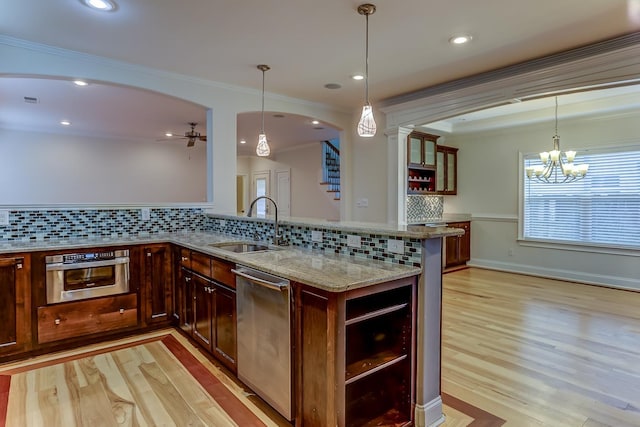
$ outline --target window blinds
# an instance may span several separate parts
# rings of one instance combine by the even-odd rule
[[[523,238],[527,239],[621,247],[640,248],[640,146],[581,153],[577,153],[575,164],[585,163],[589,164],[589,171],[584,179],[572,183],[554,184],[547,184],[524,178],[524,199]],[[539,156],[527,155],[524,159],[524,168],[540,164]]]

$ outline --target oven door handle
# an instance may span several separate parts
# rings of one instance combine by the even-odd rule
[[[113,259],[109,260],[74,263],[65,264],[63,263],[55,263],[46,265],[46,271],[59,271],[80,269],[89,268],[99,267],[110,266],[121,264],[128,264],[130,260],[129,257],[120,257]]]

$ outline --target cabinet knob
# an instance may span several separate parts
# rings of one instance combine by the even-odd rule
[[[151,255],[151,252],[147,252],[147,257],[151,257],[152,253]]]
[[[61,321],[59,318],[56,318],[54,321],[55,325],[60,325]]]
[[[21,263],[17,263],[16,266],[17,269],[21,269],[23,268],[23,264]]]
[[[188,261],[188,257],[182,256],[181,259],[183,261]]]
[[[120,308],[119,311],[120,314],[124,314],[125,310],[124,308]]]
[[[189,277],[185,277],[185,282],[190,282],[191,280],[191,278]]]

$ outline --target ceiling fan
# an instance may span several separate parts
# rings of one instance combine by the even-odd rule
[[[188,140],[187,147],[191,147],[194,146],[197,140],[206,141],[207,139],[206,135],[202,135],[198,132],[195,131],[195,127],[197,126],[198,122],[191,122],[189,123],[191,130],[184,133],[184,137],[170,138],[168,139],[184,139]],[[166,139],[162,139],[157,141],[167,140]]]

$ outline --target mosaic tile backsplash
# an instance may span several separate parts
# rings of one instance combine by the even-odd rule
[[[433,222],[442,220],[444,207],[444,200],[443,196],[437,195],[409,195],[407,198],[407,223],[413,224]]]
[[[419,267],[421,263],[421,239],[390,237],[396,240],[402,240],[404,244],[404,254],[393,253],[388,251],[388,242],[389,236],[365,233],[344,232],[339,230],[318,227],[296,226],[285,224],[280,224],[279,229],[285,239],[290,245],[321,250],[329,254],[337,254]],[[206,230],[225,234],[237,235],[250,240],[271,240],[273,236],[273,220],[267,219],[263,220],[248,220],[224,217],[216,218],[211,217],[207,223]],[[355,248],[347,245],[347,235],[357,235],[361,237],[361,247]],[[313,242],[311,237],[312,231],[322,231],[324,240],[320,243]]]
[[[217,218],[205,215],[202,208],[150,208],[150,217],[147,221],[142,219],[141,209],[122,209],[21,210],[9,211],[9,226],[0,225],[0,242],[51,241],[79,239],[108,238],[122,238],[179,232],[193,232],[206,231],[226,234],[252,240],[270,240],[273,236],[273,221],[269,219],[261,220],[223,217]],[[421,263],[421,241],[418,239],[391,237],[396,240],[404,240],[404,253],[400,254],[388,252],[388,235],[349,232],[348,234],[361,236],[361,245],[358,249],[347,245],[347,232],[340,230],[282,224],[280,230],[284,238],[294,247],[310,248],[324,251],[328,254],[337,254],[419,267]],[[314,230],[323,232],[323,239],[322,243],[312,242],[311,234]]]
[[[9,211],[9,226],[0,226],[0,241],[59,240],[106,237],[112,238],[183,231],[201,231],[204,227],[205,217],[201,208],[150,208],[150,220],[142,220],[141,209],[97,209],[41,210]]]

